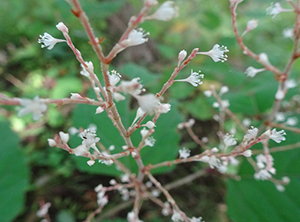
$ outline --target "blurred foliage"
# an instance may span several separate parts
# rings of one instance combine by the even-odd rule
[[[179,147],[186,146],[196,153],[198,149],[183,132],[180,139],[175,127],[184,118],[195,118],[197,122],[196,132],[200,136],[207,136],[217,147],[216,124],[211,117],[218,112],[211,105],[215,99],[204,97],[203,92],[213,83],[217,89],[224,85],[229,86],[230,90],[224,97],[230,101],[230,109],[242,118],[254,116],[253,125],[259,127],[262,119],[267,116],[273,104],[277,83],[270,72],[264,72],[252,79],[245,77],[244,70],[249,66],[260,67],[257,63],[243,54],[236,42],[232,29],[228,1],[176,0],[176,4],[181,8],[179,17],[169,22],[147,21],[140,26],[150,33],[148,44],[123,51],[112,65],[125,79],[140,77],[148,92],[156,93],[169,77],[177,63],[177,53],[184,48],[189,52],[197,46],[202,51],[208,51],[215,43],[224,44],[230,49],[228,63],[214,63],[209,57],[197,56],[189,66],[180,73],[180,78],[185,78],[190,75],[190,70],[201,70],[205,74],[204,85],[195,88],[186,83],[176,83],[165,95],[165,101],[172,102],[172,112],[161,116],[154,136],[157,141],[155,147],[145,149],[144,158],[145,163],[156,162],[176,157]],[[116,150],[120,150],[124,142],[118,137],[115,129],[105,115],[94,115],[95,107],[81,105],[75,107],[71,105],[56,107],[52,105],[43,120],[34,123],[30,116],[16,118],[16,108],[6,106],[0,107],[1,120],[9,121],[13,130],[17,132],[22,142],[20,147],[17,137],[9,128],[7,123],[1,123],[0,128],[1,145],[0,166],[1,175],[0,184],[0,213],[2,221],[10,221],[19,214],[15,221],[36,221],[39,200],[51,201],[50,215],[58,221],[67,221],[84,220],[87,214],[96,208],[96,196],[90,196],[95,186],[100,183],[107,184],[111,176],[118,176],[119,172],[112,166],[97,165],[88,167],[84,158],[71,157],[66,152],[48,147],[47,140],[60,130],[67,131],[71,126],[86,127],[91,123],[98,125],[97,133],[105,145],[117,144]],[[62,34],[54,27],[61,20],[68,26],[74,43],[81,52],[85,60],[93,61],[96,73],[100,74],[99,64],[89,44],[88,39],[76,17],[70,12],[70,8],[66,1],[58,0],[50,1],[28,0],[0,0],[0,62],[1,92],[12,97],[25,97],[32,98],[37,94],[41,97],[62,98],[76,92],[86,96],[90,94],[87,80],[79,75],[80,67],[69,48],[63,44],[58,44],[54,50],[41,49],[37,42],[38,36],[46,32],[60,39]],[[289,221],[299,221],[299,199],[297,189],[299,182],[298,149],[281,153],[273,153],[278,176],[288,175],[292,181],[284,193],[278,193],[273,184],[269,182],[258,182],[254,180],[252,167],[245,161],[234,171],[238,171],[241,181],[227,180],[228,193],[224,200],[225,193],[222,180],[212,176],[197,180],[183,189],[177,189],[171,192],[184,211],[196,216],[201,215],[207,221]],[[254,18],[259,20],[259,26],[245,36],[245,42],[255,53],[266,52],[272,64],[283,70],[292,48],[292,41],[282,36],[282,31],[293,24],[294,16],[288,13],[278,15],[275,19],[265,15],[265,9],[271,4],[271,0],[243,1],[238,10],[238,23],[240,33],[244,30],[248,21]],[[138,0],[87,0],[81,2],[98,37],[106,37],[102,45],[104,52],[108,52],[121,35],[131,14],[136,14],[144,1]],[[165,184],[203,168],[203,164],[188,165],[175,168],[159,168],[156,172],[160,181]],[[135,115],[133,111],[136,106],[135,102],[128,99],[117,104],[126,126],[130,125]],[[159,221],[160,210],[149,204],[142,213],[148,221]],[[295,134],[288,132],[286,145],[300,140]],[[107,206],[108,210],[118,205],[118,195],[112,194],[111,203]],[[300,65],[298,61],[292,72],[293,78],[299,78]],[[299,94],[299,89],[292,89],[287,96],[286,103],[295,94]],[[124,162],[133,169],[137,166],[128,157]],[[75,135],[71,140],[74,147],[80,143]],[[227,202],[229,220],[222,207]],[[137,132],[132,136],[135,144],[140,136]],[[233,122],[228,122],[225,127],[228,131],[232,128]],[[28,187],[28,166],[31,172],[30,187]],[[25,209],[24,192],[28,190]],[[115,218],[107,221],[115,221],[120,222],[125,220]],[[126,217],[126,213],[121,213],[120,217]],[[238,130],[239,139],[243,136]],[[169,221],[168,217],[160,221]],[[8,170],[15,172],[9,175]]]

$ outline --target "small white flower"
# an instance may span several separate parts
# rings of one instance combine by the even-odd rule
[[[199,161],[204,162],[209,164],[210,168],[214,169],[215,168],[219,168],[220,166],[220,159],[219,159],[215,156],[204,156],[200,158]]]
[[[93,73],[94,67],[93,68],[93,63],[91,61],[87,61],[84,63],[88,66],[87,67],[86,69],[85,66],[81,64],[82,71],[81,69],[80,74],[88,78],[90,77],[90,73]]]
[[[166,113],[170,111],[171,109],[171,104],[167,103],[161,103],[155,108],[155,112],[158,113]]]
[[[249,118],[245,118],[244,120],[243,118],[242,124],[247,127],[249,127],[251,123],[251,120]]]
[[[290,117],[288,118],[287,119],[287,120],[285,124],[290,126],[294,126],[298,123],[298,119],[295,117]]]
[[[237,143],[236,139],[233,138],[233,135],[227,134],[226,134],[223,139],[223,143],[225,144],[225,149],[228,147],[236,145]]]
[[[94,114],[99,114],[103,112],[104,110],[100,105],[98,108],[97,106],[96,113]]]
[[[283,30],[283,35],[285,38],[289,38],[293,39],[294,37],[294,29],[292,28],[287,28]]]
[[[140,79],[138,76],[137,78],[135,78],[130,81],[121,81],[120,85],[117,88],[118,91],[131,94],[132,95],[139,95],[143,90],[143,86],[140,82],[139,83]]]
[[[87,149],[92,148],[96,151],[99,152],[97,148],[96,147],[96,143],[100,141],[100,138],[98,137],[96,137],[96,132],[89,129],[84,130],[80,135],[80,137],[84,140],[82,141],[82,145],[84,145]]]
[[[259,69],[254,68],[254,67],[251,66],[247,68],[245,72],[245,73],[248,77],[252,77],[256,76],[257,73],[265,71],[265,68]]]
[[[79,99],[84,99],[80,94],[76,93],[70,93],[71,95],[70,99],[78,100]]]
[[[270,63],[268,59],[268,57],[266,53],[260,53],[259,56],[259,61],[264,64],[267,65],[271,64]]]
[[[253,19],[249,21],[248,21],[246,29],[242,35],[243,36],[249,32],[250,31],[256,28],[258,24],[258,20],[254,19]]]
[[[282,180],[285,184],[289,184],[290,182],[290,178],[286,176],[282,178]]]
[[[41,48],[47,47],[48,50],[50,50],[54,47],[56,43],[63,42],[67,41],[62,39],[57,39],[53,37],[48,33],[45,32],[43,36],[42,35],[38,36],[41,38],[39,40],[38,38],[38,43],[42,44],[41,45]]]
[[[280,3],[276,2],[277,3],[271,3],[271,6],[266,9],[267,15],[272,15],[272,18],[275,18],[275,16],[282,12],[290,12],[294,10],[290,9],[286,9],[282,8]]]
[[[186,50],[184,50],[180,51],[180,53],[178,55],[178,66],[180,66],[181,62],[186,58],[187,54]]]
[[[183,148],[179,150],[179,157],[183,159],[188,158],[190,155],[191,150],[190,152],[190,150],[186,148]]]
[[[136,219],[135,217],[135,213],[134,212],[130,212],[127,214],[127,218],[128,222],[144,222],[141,220],[136,216]]]
[[[174,5],[174,2],[172,1],[166,1],[157,9],[155,13],[147,17],[149,19],[154,19],[158,20],[167,21],[172,19],[178,16],[178,7]]]
[[[156,141],[154,138],[155,137],[148,137],[145,141],[145,146],[153,147]]]
[[[145,37],[149,35],[149,33],[146,33],[146,35],[142,29],[138,29],[138,30],[135,29],[131,31],[128,36],[127,39],[123,40],[120,44],[121,46],[126,47],[139,45],[144,43],[148,41],[147,37],[146,39]]]
[[[87,160],[87,164],[90,166],[94,165],[95,161],[93,160],[89,160],[88,162]]]
[[[141,108],[140,106],[137,110],[135,119],[133,120],[132,125],[135,124],[138,119],[142,117],[145,113]]]
[[[214,149],[213,147],[211,151],[215,153],[216,153],[220,150],[218,148],[214,147]]]
[[[278,112],[275,116],[276,121],[280,122],[285,121],[285,118],[284,113],[280,112]]]
[[[254,178],[257,180],[267,180],[271,178],[272,178],[272,176],[267,170],[263,169],[254,174]]]
[[[48,141],[49,146],[52,147],[56,147],[57,145],[55,141],[56,140],[51,139],[47,139]]]
[[[149,121],[145,124],[143,125],[149,128],[150,129],[152,129],[157,126],[151,121]]]
[[[36,214],[37,216],[42,218],[46,216],[48,213],[49,208],[51,207],[51,203],[50,202],[46,202],[48,203],[43,204],[39,210],[38,210]]]
[[[160,103],[158,98],[153,94],[147,94],[140,96],[136,96],[137,99],[140,107],[145,113],[149,113],[151,114],[155,111],[156,107],[158,107]]]
[[[173,210],[173,214],[171,218],[173,222],[179,222],[184,221],[180,213],[181,212],[179,212],[175,210]]]
[[[196,54],[201,54],[210,56],[215,62],[222,61],[220,62],[224,62],[226,61],[228,56],[224,53],[229,52],[229,51],[226,46],[220,46],[219,44],[215,44],[211,50],[207,52],[199,52]]]
[[[202,217],[196,218],[197,217],[192,217],[190,221],[191,222],[204,222],[202,219]]]
[[[184,79],[175,80],[173,81],[182,82],[187,82],[194,86],[194,87],[198,87],[197,86],[202,84],[204,83],[200,80],[203,78],[204,78],[204,74],[198,74],[202,71],[200,71],[197,73],[198,72],[193,72],[193,70],[191,70],[191,74],[188,78]]]
[[[19,99],[21,107],[22,106],[24,107],[20,109],[19,108],[18,115],[19,117],[32,113],[33,117],[33,120],[37,120],[41,118],[43,115],[43,114],[47,109],[47,105],[40,100],[38,96],[36,96],[33,100],[27,99]]]
[[[297,87],[298,85],[294,79],[288,79],[287,81],[286,79],[285,86],[288,90],[289,89]]]
[[[226,86],[222,86],[220,90],[220,95],[222,95],[228,92],[229,90],[230,89]]]
[[[130,178],[128,174],[123,174],[123,176],[122,174],[120,178],[122,183],[126,183],[130,182]]]
[[[258,131],[258,129],[253,127],[252,126],[250,130],[249,128],[246,135],[245,135],[243,140],[247,142],[256,138]]]
[[[211,97],[212,95],[212,91],[210,90],[206,90],[205,92],[204,90],[204,95],[207,97]]]
[[[121,77],[121,75],[114,70],[112,70],[110,75],[109,73],[109,81],[112,86],[114,86],[120,81]]]
[[[245,156],[246,157],[251,157],[252,155],[252,151],[248,149],[249,150],[244,151],[241,155]]]
[[[285,132],[284,130],[276,131],[276,129],[273,129],[271,132],[270,139],[271,139],[277,143],[279,143],[286,140],[287,139],[283,136],[287,134]]]
[[[285,94],[285,91],[281,88],[283,87],[279,87],[275,95],[275,99],[278,100],[282,100],[284,98]]]
[[[125,96],[122,95],[122,94],[115,92],[114,94],[113,92],[113,97],[116,102],[118,102],[126,99]]]
[[[69,139],[69,134],[67,133],[65,133],[61,131],[59,133],[60,139],[61,139],[63,143],[68,143]]]
[[[56,26],[57,29],[62,32],[68,33],[68,29],[66,25],[62,22],[59,22]]]
[[[149,130],[148,130],[145,128],[144,128],[140,131],[142,138],[146,138],[144,137],[148,134]]]

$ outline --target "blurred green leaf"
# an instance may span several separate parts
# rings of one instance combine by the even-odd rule
[[[1,143],[0,150],[0,163],[1,161],[0,169],[0,173],[1,177],[0,182],[0,208],[1,222],[8,222],[13,220],[22,210],[24,206],[25,200],[25,192],[28,186],[29,180],[29,171],[28,167],[25,162],[25,158],[20,151],[19,140],[16,134],[11,131],[9,124],[5,122],[0,122],[0,139]]]
[[[63,210],[59,212],[56,219],[57,222],[75,222],[76,220],[74,216],[71,211]]]
[[[78,78],[70,77],[63,77],[58,79],[55,87],[51,93],[51,98],[59,98],[70,97],[70,93],[77,93],[81,91],[82,87],[82,83]]]

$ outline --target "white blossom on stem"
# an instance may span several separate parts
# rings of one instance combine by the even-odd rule
[[[68,29],[66,25],[62,22],[59,22],[56,26],[57,29],[62,32],[68,33]]]
[[[256,137],[258,133],[258,129],[253,127],[249,128],[251,129],[248,129],[247,133],[244,137],[243,141],[246,142],[251,141],[249,140],[254,140]]]
[[[164,21],[168,21],[178,16],[178,8],[173,1],[165,1],[155,12],[155,13],[145,18],[148,19],[154,19]]]
[[[287,125],[291,126],[295,126],[298,122],[298,121],[297,117],[291,117],[287,118],[287,119],[285,123]]]
[[[226,61],[228,56],[224,53],[229,52],[229,51],[226,46],[220,46],[219,44],[215,44],[211,50],[207,52],[199,52],[196,54],[201,54],[209,56],[215,61],[213,62],[217,62],[219,61],[224,62]]]
[[[288,79],[287,81],[286,79],[285,86],[288,90],[289,89],[294,88],[298,86],[297,81],[296,83],[295,79]]]
[[[131,31],[126,39],[121,42],[120,43],[121,46],[126,47],[138,45],[142,44],[148,41],[147,37],[146,39],[145,37],[149,35],[149,33],[144,33],[143,29],[139,29],[137,30],[135,29]]]
[[[246,29],[242,35],[243,36],[254,29],[258,26],[258,20],[254,19],[253,19],[249,21],[248,21]]]
[[[19,99],[21,107],[22,105],[23,107],[19,109],[18,114],[19,117],[32,113],[33,117],[33,120],[37,120],[41,118],[43,115],[43,114],[47,109],[47,105],[40,100],[38,96],[36,96],[33,100],[29,99]]]
[[[70,137],[68,133],[65,133],[61,131],[59,133],[60,139],[61,139],[63,143],[68,143]]]
[[[94,67],[92,62],[91,61],[87,61],[84,63],[88,66],[87,67],[86,69],[85,66],[81,64],[82,71],[81,69],[80,74],[88,78],[90,77],[90,73],[93,73]]]
[[[58,144],[54,141],[56,140],[51,139],[47,139],[48,141],[49,146],[52,147],[56,147],[57,145]]]
[[[49,33],[45,32],[44,35],[39,35],[40,39],[38,39],[38,43],[42,44],[41,45],[41,48],[43,48],[47,47],[48,50],[50,50],[57,44],[55,43],[63,42],[67,41],[62,39],[57,39],[51,36]]]
[[[248,77],[252,77],[256,76],[257,73],[265,71],[265,68],[259,69],[254,68],[254,67],[251,66],[247,68],[245,72],[245,73]]]
[[[143,86],[140,82],[139,83],[140,79],[138,76],[137,78],[134,78],[130,81],[121,81],[121,82],[117,88],[118,91],[131,94],[132,95],[139,95],[143,90]]]
[[[234,136],[233,135],[227,134],[226,134],[223,139],[223,143],[225,144],[225,151],[228,147],[236,145],[237,143],[236,139],[232,137]]]
[[[111,74],[107,75],[109,76],[109,81],[112,86],[114,86],[120,81],[121,77],[121,75],[114,70],[113,71],[112,69]]]
[[[294,37],[294,29],[292,28],[285,28],[282,33],[285,38],[289,38],[293,39]]]
[[[292,9],[286,9],[282,8],[281,4],[277,2],[275,3],[271,3],[271,6],[266,9],[267,15],[272,15],[272,19],[273,18],[277,17],[275,16],[282,12],[291,12],[294,10]]]
[[[260,53],[259,56],[259,61],[265,65],[268,65],[266,66],[270,65],[270,63],[268,57],[266,53]]]
[[[132,125],[136,123],[137,120],[142,117],[145,113],[140,106],[137,110],[135,119],[133,120]]]
[[[193,70],[191,70],[191,74],[188,78],[184,79],[175,80],[173,81],[182,82],[187,82],[194,86],[194,87],[198,87],[197,86],[202,84],[204,83],[200,80],[203,78],[204,78],[204,74],[200,74],[201,71],[199,69],[199,72],[193,72]]]
[[[178,57],[178,67],[179,67],[183,60],[186,58],[187,54],[186,50],[183,50],[179,52]]]
[[[274,130],[268,130],[262,135],[266,135],[264,136],[268,137],[277,143],[279,143],[286,140],[286,138],[284,137],[286,134],[284,130],[276,131],[276,129],[272,129]]]
[[[49,202],[42,204],[40,208],[37,212],[36,214],[37,216],[42,218],[46,216],[48,213],[49,208],[51,207],[51,203]]]
[[[252,155],[252,151],[251,150],[247,150],[243,152],[242,155],[246,157],[251,157]]]
[[[192,152],[190,150],[186,148],[183,148],[179,150],[179,157],[183,159],[184,159],[190,156],[190,152]]]

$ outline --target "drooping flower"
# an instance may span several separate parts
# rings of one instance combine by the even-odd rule
[[[222,61],[220,62],[224,62],[226,61],[228,56],[224,53],[229,52],[229,51],[226,46],[220,46],[219,44],[215,44],[211,50],[207,52],[199,52],[196,54],[201,54],[210,56],[215,62]]]
[[[55,43],[63,42],[67,41],[62,39],[57,39],[51,36],[49,33],[45,32],[44,35],[39,35],[40,39],[38,39],[38,43],[42,44],[41,45],[41,48],[43,48],[47,47],[48,50],[50,50],[57,44]]]
[[[282,12],[290,12],[294,10],[292,9],[286,9],[282,8],[281,4],[277,2],[275,3],[271,3],[271,6],[266,9],[267,15],[272,15],[272,19],[273,18],[277,17],[275,16]]]
[[[204,74],[198,74],[202,71],[197,72],[193,72],[193,70],[191,70],[191,74],[188,78],[184,79],[175,80],[173,81],[182,82],[187,82],[194,86],[194,87],[198,87],[196,86],[200,85],[204,83],[200,80],[203,78],[204,78]]]
[[[146,39],[145,37],[149,35],[149,33],[144,33],[143,29],[139,29],[137,30],[135,29],[131,31],[128,36],[127,39],[123,40],[120,44],[121,46],[126,47],[138,45],[142,44],[148,41],[147,37]]]
[[[266,70],[264,69],[266,68],[258,69],[255,68],[251,66],[247,68],[245,72],[245,74],[249,77],[253,77],[258,73]]]
[[[154,19],[164,21],[168,21],[178,16],[178,7],[173,4],[176,4],[172,1],[165,1],[155,12],[155,13],[147,17],[147,19]]]
[[[22,106],[24,107],[20,109],[19,108],[18,115],[19,117],[32,113],[33,117],[33,120],[37,120],[41,118],[43,115],[43,114],[47,109],[47,105],[40,100],[38,96],[36,96],[33,100],[29,99],[19,99],[21,107]]]

